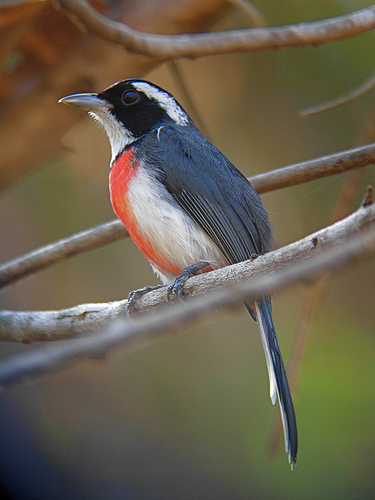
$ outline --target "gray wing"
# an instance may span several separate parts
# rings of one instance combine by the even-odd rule
[[[266,211],[258,195],[247,180],[220,151],[215,148],[196,128],[180,127],[170,128],[166,126],[157,133],[148,135],[142,144],[152,165],[157,167],[157,178],[167,189],[181,207],[212,239],[231,263],[247,260],[254,254],[262,254],[268,251],[271,237],[271,232]],[[158,134],[162,135],[162,140],[158,141]]]

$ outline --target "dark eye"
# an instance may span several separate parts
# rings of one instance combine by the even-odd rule
[[[133,90],[128,90],[123,93],[121,98],[123,103],[127,106],[134,104],[139,101],[140,97],[139,93],[137,91]]]

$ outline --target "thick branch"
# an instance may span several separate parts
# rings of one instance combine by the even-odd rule
[[[236,282],[252,279],[261,275],[268,274],[331,248],[340,246],[346,241],[368,226],[373,227],[375,222],[375,203],[361,208],[346,218],[298,241],[262,256],[252,261],[243,262],[191,278],[186,284],[184,290],[187,295],[205,294],[212,291],[221,286],[236,286]],[[44,340],[54,340],[75,334],[86,333],[106,327],[113,319],[124,316],[126,309],[126,300],[107,304],[96,304],[82,305],[67,310],[57,311],[18,312],[4,311],[0,312],[0,340],[24,341],[28,342]],[[148,313],[168,303],[166,287],[162,287],[139,298],[133,311]]]
[[[132,321],[126,320],[120,320],[111,324],[106,330],[91,336],[68,340],[63,344],[54,344],[30,351],[26,353],[14,356],[2,362],[0,369],[0,384],[5,387],[26,377],[35,376],[54,371],[74,359],[83,355],[102,358],[112,348],[122,344],[127,346],[157,337],[169,329],[189,323],[211,310],[224,306],[231,307],[246,299],[252,301],[259,297],[295,283],[308,279],[315,279],[323,272],[328,270],[332,271],[375,252],[375,231],[358,235],[346,241],[335,248],[271,274],[261,276],[251,281],[247,280],[230,287],[229,292],[227,287],[215,291],[205,296],[203,300],[197,297],[159,310],[154,315],[144,314]]]
[[[0,266],[0,287],[4,287],[47,267],[66,258],[70,257],[115,241],[128,235],[127,231],[119,221],[115,220],[95,227],[42,247]],[[375,163],[375,144],[369,145],[313,160],[278,169],[248,178],[259,194],[302,183],[366,166]]]
[[[69,12],[75,15],[79,21],[92,33],[116,44],[122,45],[128,51],[165,60],[180,57],[196,57],[234,52],[254,51],[311,45],[316,45],[346,38],[360,34],[375,28],[375,7],[370,7],[345,15],[325,20],[275,27],[243,29],[210,33],[169,35],[149,34],[135,30],[124,24],[109,19],[98,12],[85,0],[59,0],[60,4]]]

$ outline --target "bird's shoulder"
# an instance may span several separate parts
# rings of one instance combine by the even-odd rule
[[[255,192],[248,181],[226,157],[192,124],[186,126],[172,125],[167,124],[159,127],[143,139],[142,145],[148,158],[148,163],[157,169],[171,188],[190,191],[205,196],[213,197],[213,201],[220,203],[223,193],[230,190],[232,199],[242,193]]]

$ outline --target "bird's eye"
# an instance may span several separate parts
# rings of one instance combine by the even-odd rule
[[[124,105],[125,104],[127,106],[132,105],[138,102],[140,98],[140,96],[138,92],[133,90],[126,90],[122,95],[121,99]]]

